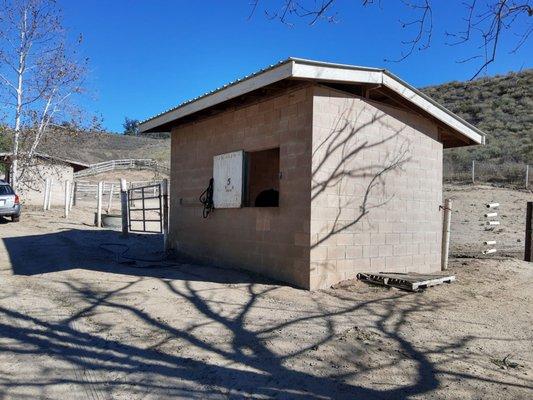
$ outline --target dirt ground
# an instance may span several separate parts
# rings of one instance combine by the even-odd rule
[[[482,251],[490,247],[496,248],[498,256],[507,256],[523,258],[525,233],[526,213],[526,205],[528,201],[533,201],[533,192],[525,190],[515,190],[507,188],[501,188],[484,185],[446,185],[443,197],[453,199],[452,209],[451,244],[450,252],[456,256],[473,257],[483,257]],[[496,220],[501,223],[493,229],[487,229],[486,220]],[[489,203],[500,203],[499,207],[490,210],[485,206]],[[492,218],[484,217],[487,212],[496,212],[499,216]],[[483,241],[497,241],[495,246],[485,246]],[[492,254],[483,258],[492,258]]]
[[[85,399],[238,398],[321,399],[527,399],[533,397],[532,294],[533,266],[516,258],[452,258],[450,271],[458,281],[417,294],[352,282],[324,291],[309,292],[285,286],[242,272],[161,260],[162,240],[158,235],[139,235],[124,239],[116,232],[93,228],[91,209],[74,208],[69,220],[61,219],[61,211],[26,210],[20,223],[0,223],[0,399]],[[467,202],[483,204],[486,196],[504,199],[503,192],[472,191],[460,187],[446,192],[457,197],[452,246],[456,250],[484,235],[478,224],[466,224],[465,219],[477,222],[478,210]],[[516,213],[517,225],[506,224],[505,243],[513,244],[520,230],[518,202],[506,205],[516,195],[511,191],[502,206],[507,216]]]

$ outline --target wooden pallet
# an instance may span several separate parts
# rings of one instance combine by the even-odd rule
[[[381,285],[395,287],[406,290],[415,292],[434,286],[445,283],[450,283],[455,281],[455,275],[449,275],[426,274],[410,273],[359,273],[357,276],[358,279],[367,282]]]

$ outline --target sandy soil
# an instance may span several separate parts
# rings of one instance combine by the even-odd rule
[[[457,282],[414,294],[351,281],[327,291],[306,292],[237,271],[216,269],[161,259],[161,237],[154,235],[141,235],[123,239],[118,233],[89,227],[93,217],[88,209],[75,208],[69,220],[62,219],[60,210],[45,214],[35,209],[26,211],[20,224],[0,223],[0,399],[150,399],[173,398],[392,399],[525,399],[533,397],[532,303],[532,265],[515,259],[452,259],[450,272],[457,276]],[[468,195],[458,189],[457,196]]]

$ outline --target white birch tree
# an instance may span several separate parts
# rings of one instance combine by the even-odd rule
[[[82,92],[81,84],[87,60],[79,61],[76,52],[69,48],[62,24],[61,12],[54,0],[0,0],[1,7],[0,16],[0,101],[8,118],[7,125],[12,129],[13,157],[11,168],[12,186],[17,187],[17,182],[24,170],[24,166],[30,163],[41,140],[55,119],[68,119],[73,96]]]

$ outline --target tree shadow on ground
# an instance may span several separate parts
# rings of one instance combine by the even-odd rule
[[[198,282],[167,280],[161,281],[175,297],[194,308],[196,315],[190,317],[188,328],[179,328],[124,300],[123,295],[134,288],[143,278],[124,284],[121,288],[106,292],[94,291],[87,283],[69,282],[65,284],[69,290],[85,302],[85,307],[63,319],[51,321],[16,310],[0,306],[0,337],[2,341],[2,352],[17,356],[50,357],[61,361],[76,370],[92,376],[90,380],[73,377],[66,369],[59,377],[48,377],[49,371],[29,379],[16,379],[6,376],[0,379],[0,393],[5,394],[20,387],[34,387],[44,392],[47,387],[71,384],[82,386],[86,392],[95,391],[109,397],[126,387],[130,397],[151,395],[160,398],[234,398],[347,399],[405,399],[417,395],[427,395],[440,387],[439,374],[448,374],[457,379],[474,377],[445,370],[442,364],[432,361],[432,356],[468,349],[474,337],[465,337],[456,341],[439,344],[431,351],[421,351],[402,334],[402,326],[419,312],[436,312],[442,304],[426,302],[423,297],[392,291],[376,299],[363,301],[331,293],[332,299],[341,304],[332,311],[318,306],[312,311],[280,321],[251,326],[247,320],[258,317],[252,310],[262,307],[276,286],[245,284],[241,288],[247,292],[246,300],[238,305],[233,314],[216,311],[224,303],[214,298],[209,290],[195,288]],[[139,322],[159,332],[163,340],[142,345],[107,337],[105,328],[93,333],[82,328],[85,317],[117,310],[123,318]],[[365,332],[356,326],[369,323],[360,321],[362,314],[373,320],[374,332],[381,337],[380,343],[388,342],[396,355],[385,361],[365,361],[365,348],[373,345],[360,337],[348,341],[348,346],[337,347],[340,339]],[[318,370],[314,373],[296,366],[302,359],[311,362],[321,359],[314,354],[322,348],[328,353],[332,348],[339,353],[337,357],[357,367],[338,372],[333,367],[325,374]],[[358,376],[394,370],[394,368],[409,368],[411,377],[387,389],[361,386],[366,381]],[[323,327],[287,351],[280,350],[273,343],[293,329],[302,330],[312,325]],[[183,355],[178,351],[164,351],[164,343],[178,341],[188,348],[198,350],[198,357]],[[199,330],[206,327],[218,330],[227,340],[204,336]],[[353,327],[339,330],[340,318]]]
[[[429,350],[419,343],[414,344],[403,330],[418,314],[435,315],[446,305],[420,295],[381,290],[377,296],[360,296],[355,292],[331,291],[320,296],[310,296],[311,303],[299,311],[296,300],[286,303],[275,298],[278,290],[291,290],[294,299],[302,292],[269,284],[259,284],[251,276],[242,272],[211,267],[152,261],[141,263],[146,268],[135,268],[122,264],[124,245],[129,246],[131,258],[155,259],[162,244],[157,236],[133,236],[121,241],[117,232],[67,230],[59,233],[3,239],[15,273],[25,275],[50,274],[41,278],[52,280],[62,287],[60,295],[73,301],[74,306],[60,312],[40,306],[36,309],[25,310],[22,299],[16,307],[0,305],[0,355],[18,359],[18,369],[24,368],[24,359],[35,368],[31,374],[1,374],[0,379],[0,397],[8,397],[20,389],[34,388],[44,398],[52,387],[73,386],[86,393],[96,392],[105,397],[126,396],[130,398],[153,396],[159,398],[210,398],[371,399],[405,399],[416,395],[427,396],[440,387],[442,376],[498,383],[487,377],[482,379],[447,368],[447,363],[459,357],[468,357],[473,337],[441,341]],[[152,294],[147,292],[146,281],[158,283],[165,290],[161,306],[151,310],[144,305]],[[181,308],[180,319],[171,321],[161,317],[159,307]],[[98,272],[125,274],[124,281],[106,286],[95,284],[109,276]],[[61,272],[83,267],[97,273],[90,280]],[[368,375],[376,373],[382,379],[390,374],[391,383],[379,388],[369,382]],[[157,336],[145,336],[129,327],[139,326]],[[385,347],[389,357],[377,357],[378,347]],[[114,316],[105,323],[97,319],[110,314]],[[451,354],[443,361],[435,361],[444,354]],[[394,374],[401,374],[400,384]],[[6,287],[3,298],[10,295]],[[372,342],[374,334],[379,340]]]
[[[229,268],[212,269],[202,265],[187,263],[188,260],[168,258],[163,253],[163,236],[158,234],[131,234],[124,239],[119,232],[107,230],[66,229],[60,232],[36,235],[8,237],[2,239],[10,258],[12,273],[16,275],[36,275],[74,269],[83,269],[129,275],[170,279],[185,279],[224,283],[273,283],[273,281],[255,274]]]
[[[447,373],[431,358],[437,354],[466,351],[473,338],[467,337],[440,345],[430,351],[423,351],[402,333],[403,326],[418,313],[435,313],[444,305],[421,296],[394,291],[383,291],[375,298],[360,300],[355,292],[328,292],[330,306],[314,297],[313,304],[301,312],[275,301],[275,293],[281,287],[254,283],[242,283],[237,286],[204,281],[186,271],[174,271],[170,280],[168,268],[151,268],[150,280],[160,282],[174,307],[190,307],[180,323],[167,321],[143,306],[142,285],[148,277],[141,275],[110,289],[102,289],[85,280],[73,277],[61,283],[65,296],[77,301],[75,311],[70,310],[64,318],[0,305],[0,330],[1,352],[16,357],[30,357],[37,366],[43,356],[67,366],[57,374],[44,363],[40,372],[27,378],[7,375],[0,378],[0,396],[8,395],[20,388],[34,388],[44,395],[51,386],[74,385],[87,393],[96,392],[106,397],[126,394],[131,398],[153,396],[160,398],[227,398],[354,399],[405,399],[415,395],[427,395],[440,387],[439,374]],[[366,374],[403,370],[410,370],[401,384],[393,384],[381,389],[359,385],[359,378]],[[128,332],[128,325],[139,325],[158,335],[140,340],[135,336],[115,337],[109,333],[120,326]],[[338,363],[347,363],[351,368],[339,370],[329,365],[315,370],[302,368],[307,363],[319,364],[326,353]],[[368,349],[384,343],[391,348],[390,358],[376,362],[368,353]],[[98,250],[100,241],[92,240],[82,250],[71,243],[73,254]],[[109,325],[95,323],[98,317],[110,313],[117,315]],[[267,310],[287,310],[281,318],[270,317]],[[221,272],[216,268],[204,267],[207,277]],[[223,294],[230,290],[240,290],[241,299]],[[366,339],[376,334],[381,340],[373,344]],[[88,261],[85,267],[99,271],[107,270],[92,267]],[[72,259],[59,264],[65,270]],[[12,242],[7,241],[8,249],[18,248]],[[372,326],[371,331],[366,331],[360,326]],[[454,378],[466,378],[458,373]]]
[[[188,301],[212,324],[230,332],[233,336],[229,347],[217,345],[194,334],[194,326],[187,330],[178,330],[135,307],[114,300],[121,290],[102,296],[82,288],[80,294],[91,303],[86,310],[59,322],[50,322],[1,306],[0,336],[9,341],[2,346],[4,353],[46,355],[64,361],[74,368],[97,373],[99,378],[107,373],[122,374],[125,380],[116,382],[102,378],[91,381],[90,385],[111,394],[116,386],[127,384],[132,386],[132,392],[145,393],[158,393],[162,396],[180,396],[194,398],[225,395],[230,398],[262,397],[303,399],[312,398],[333,398],[398,399],[434,390],[438,385],[434,367],[425,355],[419,352],[391,328],[385,326],[394,313],[392,301],[389,310],[381,319],[384,334],[397,341],[408,358],[417,365],[418,376],[413,384],[391,390],[377,390],[358,386],[347,382],[357,376],[357,372],[327,376],[318,376],[291,368],[291,358],[328,343],[335,335],[333,329],[310,345],[288,354],[280,354],[265,344],[265,338],[289,325],[316,320],[327,321],[336,315],[354,312],[359,308],[371,306],[372,302],[351,306],[332,314],[316,314],[256,331],[245,328],[244,320],[256,301],[272,289],[255,292],[253,284],[247,285],[250,296],[235,317],[225,317],[213,310],[214,305],[187,281],[183,290],[177,290],[171,282],[167,282],[168,288],[180,298]],[[166,353],[151,348],[132,345],[78,329],[76,323],[87,312],[94,313],[97,307],[117,308],[176,339],[184,340],[188,345],[222,359],[223,363],[210,363],[176,354]],[[67,384],[89,385],[86,381],[66,377],[48,380],[44,377],[35,377],[26,381],[3,379],[1,383],[6,389],[27,385],[40,387]]]
[[[354,315],[358,311],[372,308],[374,302],[344,302],[343,306],[333,311],[319,307],[296,318],[285,319],[259,327],[249,325],[248,320],[258,316],[250,314],[262,308],[270,293],[279,288],[274,285],[259,284],[249,275],[242,272],[190,265],[159,263],[154,256],[161,247],[160,237],[149,235],[132,235],[128,240],[120,239],[117,232],[97,230],[67,230],[57,233],[2,239],[11,259],[13,273],[21,275],[50,274],[80,268],[100,272],[118,273],[138,277],[112,290],[102,290],[72,276],[62,284],[69,298],[78,300],[82,307],[60,320],[0,306],[0,333],[2,353],[22,356],[49,357],[61,361],[75,370],[90,372],[96,377],[89,381],[67,372],[58,377],[45,372],[26,380],[6,376],[0,379],[0,387],[5,394],[13,389],[32,386],[44,392],[50,386],[74,384],[111,395],[125,385],[141,397],[156,392],[157,396],[198,398],[226,396],[230,398],[246,398],[252,396],[275,398],[400,398],[433,390],[439,385],[432,365],[424,354],[418,352],[393,329],[386,326],[388,319],[395,317],[394,299],[402,296],[397,294],[381,300],[389,303],[390,312],[381,316],[383,333],[397,341],[409,358],[418,365],[419,377],[413,385],[389,391],[382,391],[358,386],[348,382],[357,376],[357,372],[319,376],[295,368],[292,363],[300,357],[312,356],[313,349],[326,345],[337,337],[335,318]],[[176,304],[187,303],[194,311],[185,329],[164,321],[136,304],[135,299],[123,297],[148,278],[158,280],[175,299]],[[114,310],[125,319],[132,319],[165,338],[158,343],[144,346],[125,338],[121,340],[107,337],[105,333],[113,326],[103,326],[96,332],[84,329],[86,320]],[[308,324],[318,324],[325,327],[325,333],[287,352],[279,350],[272,342],[283,338],[283,331]],[[212,291],[229,289],[220,283],[240,284],[240,290],[246,293],[244,302],[235,299],[231,313],[221,312],[221,308],[228,307],[227,300],[217,299]],[[206,355],[206,359],[162,351],[159,347],[167,341],[177,341]],[[131,258],[154,259],[144,269],[123,265],[123,250],[130,249]],[[221,343],[198,332],[208,326],[228,339]],[[109,378],[109,374],[120,375],[116,381]],[[347,354],[355,364],[357,357]]]

